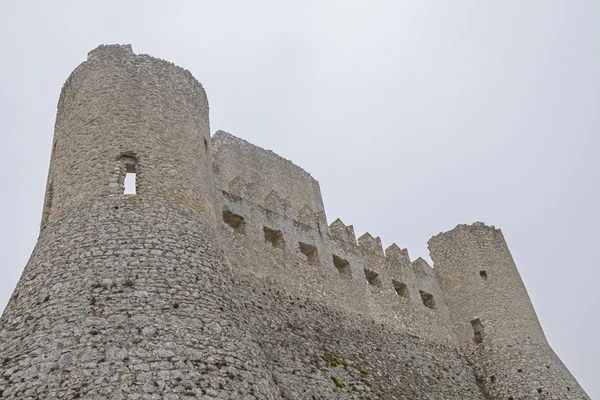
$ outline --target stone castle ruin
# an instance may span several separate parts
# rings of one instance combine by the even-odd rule
[[[411,260],[407,250],[394,244],[384,250],[379,238],[366,233],[357,239],[353,227],[337,219],[328,226],[318,182],[292,162],[223,131],[210,136],[207,98],[203,87],[189,72],[163,60],[134,54],[130,46],[98,46],[68,78],[60,95],[40,235],[30,259],[0,321],[0,399],[303,399],[431,399],[449,400],[590,399],[549,346],[501,231],[479,222],[431,237],[429,247],[435,269],[422,259]],[[124,190],[135,176],[135,190]]]

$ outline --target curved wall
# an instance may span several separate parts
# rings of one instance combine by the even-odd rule
[[[126,163],[135,163],[138,195],[164,198],[173,203],[186,205],[196,214],[214,226],[214,215],[212,173],[209,147],[210,135],[207,98],[204,89],[189,72],[168,62],[145,55],[135,55],[129,46],[99,46],[88,54],[88,60],[75,69],[63,87],[59,100],[42,227],[48,222],[69,212],[70,208],[88,199],[122,195]]]

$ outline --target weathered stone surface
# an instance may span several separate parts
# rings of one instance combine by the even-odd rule
[[[168,62],[133,53],[131,46],[99,46],[72,74],[61,92],[40,238],[0,322],[0,398],[13,399],[440,399],[589,399],[548,345],[501,232],[477,222],[431,238],[429,245],[436,269],[420,258],[411,262],[408,251],[392,244],[384,253],[380,239],[365,233],[357,242],[353,227],[337,220],[328,227],[318,182],[288,160],[220,130],[210,139],[207,98],[201,85],[186,71]],[[136,173],[136,195],[124,194],[124,180],[127,173]]]

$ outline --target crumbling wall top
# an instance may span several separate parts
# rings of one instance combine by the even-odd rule
[[[284,205],[289,204],[289,208],[281,207],[273,211],[280,213],[289,213],[293,217],[312,220],[313,216],[307,215],[314,213],[315,222],[322,226],[326,225],[325,212],[318,182],[308,173],[288,160],[269,150],[263,149],[221,130],[215,133],[212,140],[213,168],[219,189],[229,191],[235,188],[238,193],[247,200],[269,209],[277,205]]]

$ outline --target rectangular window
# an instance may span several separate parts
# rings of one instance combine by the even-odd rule
[[[335,267],[341,275],[345,276],[350,278],[352,276],[351,272],[351,268],[349,263],[347,260],[343,259],[342,258],[335,255],[333,255],[333,263]]]
[[[316,264],[319,263],[319,260],[317,248],[315,246],[299,242],[299,244],[300,252],[306,256],[308,262],[312,264]]]
[[[398,295],[398,296],[409,299],[409,293],[407,285],[401,282],[394,280],[392,280],[393,285],[395,290]]]
[[[234,213],[225,207],[222,214],[224,222],[228,224],[236,233],[242,234],[246,234],[245,227],[245,221],[244,217]]]
[[[124,185],[124,194],[131,194],[135,195],[136,193],[136,173],[129,173],[129,172],[125,174]]]
[[[137,169],[137,161],[135,157],[131,155],[122,155],[121,158],[121,162],[123,162],[125,167],[125,174],[123,178],[123,194],[134,195],[137,193],[137,175],[136,177]]]
[[[471,323],[474,333],[474,341],[477,345],[483,342],[483,326],[479,318],[476,319],[472,320]]]
[[[378,273],[375,272],[365,268],[364,270],[365,276],[366,279],[369,284],[374,286],[381,287],[381,280]]]
[[[263,227],[265,241],[266,243],[270,243],[273,247],[283,249],[285,245],[285,243],[282,232],[278,230],[271,229],[267,227]]]

